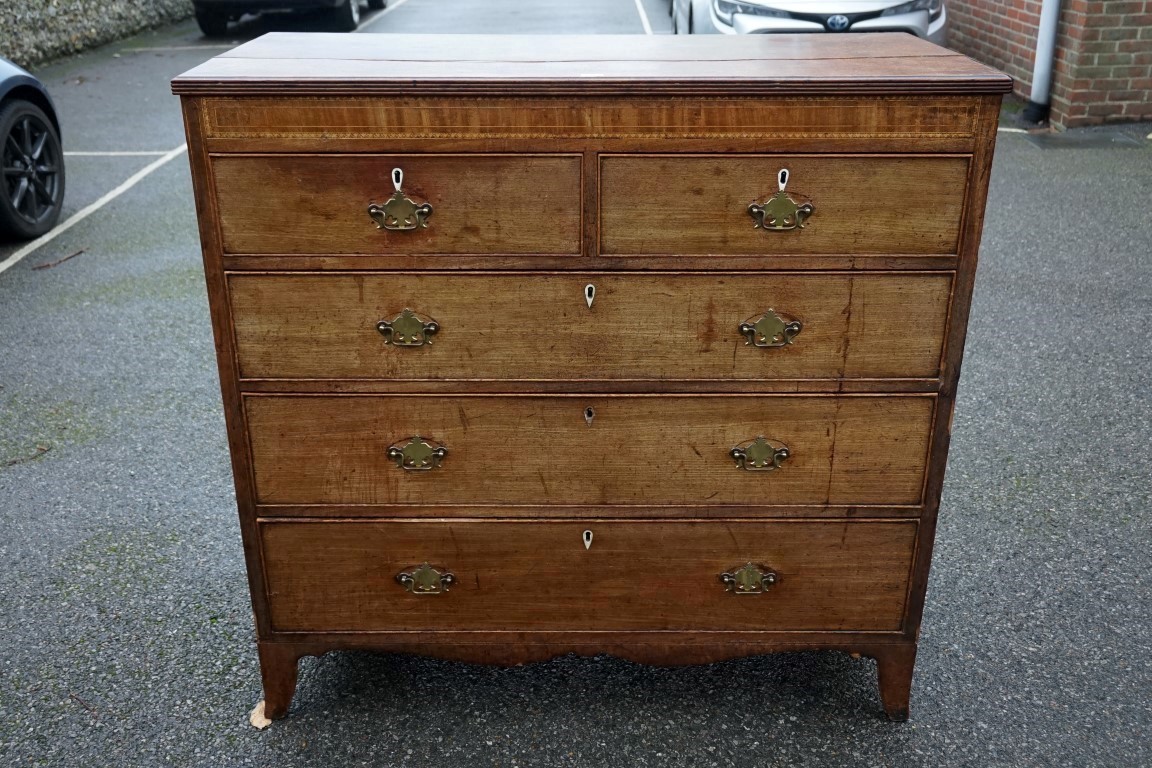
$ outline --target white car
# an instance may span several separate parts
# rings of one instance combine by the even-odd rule
[[[678,33],[768,34],[772,33],[905,32],[941,45],[945,45],[947,16],[943,0],[672,0],[673,30]]]

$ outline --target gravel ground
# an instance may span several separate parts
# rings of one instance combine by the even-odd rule
[[[506,670],[396,656],[344,652],[302,662],[300,686],[289,717],[260,732],[246,724],[260,688],[186,161],[175,161],[0,277],[0,628],[0,766],[530,766],[1146,766],[1152,764],[1149,559],[1152,542],[1146,446],[1152,439],[1152,363],[1147,330],[1152,322],[1151,151],[1145,142],[1087,149],[1072,142],[1041,148],[1019,133],[1000,137],[909,724],[889,724],[881,718],[873,663],[830,653],[788,654],[685,669],[647,668],[611,658],[567,658]],[[167,95],[167,79],[217,51],[138,49],[206,44],[187,23],[42,70],[62,110],[68,150],[171,149],[183,141],[176,99]],[[84,206],[152,160],[146,157],[69,159],[69,212]],[[425,0],[412,0],[368,30],[413,29]],[[50,269],[33,269],[84,248],[84,253]],[[626,32],[634,22],[616,15],[604,23]]]

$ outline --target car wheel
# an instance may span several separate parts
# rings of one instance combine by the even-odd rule
[[[32,239],[49,231],[57,222],[61,213],[65,186],[63,156],[59,136],[52,122],[40,108],[27,101],[13,100],[0,109],[0,140],[3,144],[0,159],[3,176],[3,193],[0,197],[0,232],[21,239]]]
[[[203,34],[209,37],[222,37],[227,34],[228,26],[228,18],[227,14],[218,10],[197,5],[194,8],[196,20]]]
[[[347,1],[333,10],[333,18],[334,26],[337,31],[348,32],[354,31],[358,28],[360,17],[359,0],[345,0]]]
[[[376,10],[381,10],[386,8],[387,4],[387,0],[368,0],[367,5],[369,9]]]
[[[672,18],[672,30],[673,34],[690,34],[692,30],[691,26],[692,10],[692,6],[691,2],[681,2],[677,0],[673,3]]]
[[[709,5],[709,0],[689,0],[688,13],[688,27],[686,31],[691,34],[708,34],[719,33],[712,21]]]

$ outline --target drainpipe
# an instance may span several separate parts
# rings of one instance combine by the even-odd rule
[[[1030,99],[1023,112],[1024,119],[1033,123],[1038,123],[1047,119],[1050,111],[1050,93],[1058,23],[1060,12],[1060,0],[1042,0],[1042,5],[1038,28]]]

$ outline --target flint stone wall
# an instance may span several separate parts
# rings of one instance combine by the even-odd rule
[[[28,69],[51,59],[76,53],[126,37],[145,29],[157,27],[190,17],[193,11],[191,0],[0,0],[0,55]]]

